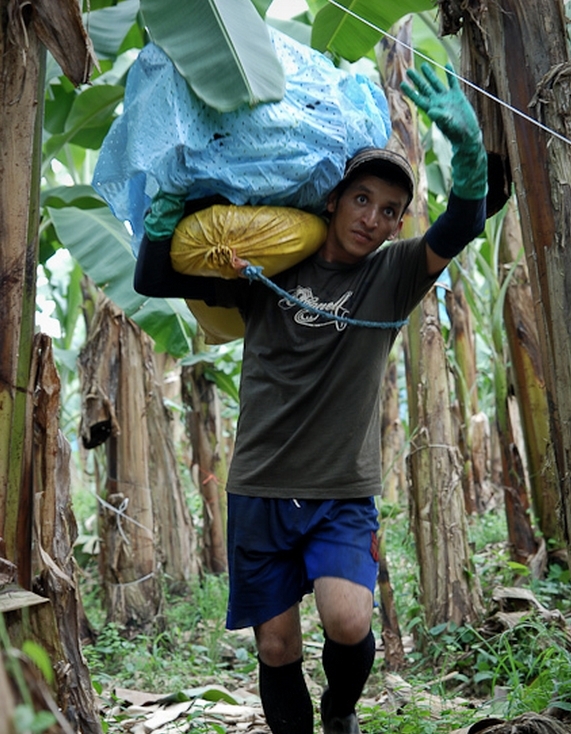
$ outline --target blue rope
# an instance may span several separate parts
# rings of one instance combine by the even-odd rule
[[[354,319],[335,314],[329,313],[308,304],[279,287],[272,281],[262,274],[262,268],[248,264],[240,273],[251,281],[257,280],[263,283],[280,296],[310,312],[330,320],[336,321],[350,325],[372,328],[391,329],[397,329],[401,328],[408,323],[408,319],[391,322],[382,322]]]

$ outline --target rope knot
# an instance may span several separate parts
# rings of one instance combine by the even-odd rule
[[[246,267],[242,269],[241,274],[248,278],[250,281],[255,280],[261,280],[260,276],[262,272],[263,268],[260,266],[255,266],[249,263]]]
[[[233,256],[233,250],[225,244],[220,244],[210,248],[206,254],[205,259],[209,267],[215,270],[221,267],[226,266],[231,264]]]

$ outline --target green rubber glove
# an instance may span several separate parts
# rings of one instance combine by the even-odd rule
[[[483,143],[482,133],[474,110],[461,89],[451,67],[447,65],[446,70],[448,87],[443,84],[429,65],[425,62],[421,67],[424,78],[415,69],[409,69],[406,73],[416,86],[417,90],[402,82],[401,90],[421,109],[425,112],[451,142],[453,151],[452,166],[453,191],[458,197],[471,200],[484,198],[488,192],[487,171],[487,156]]]
[[[183,216],[186,197],[185,195],[173,194],[159,190],[153,199],[150,210],[145,217],[144,222],[144,227],[150,241],[155,241],[171,238],[174,231],[177,225]]]

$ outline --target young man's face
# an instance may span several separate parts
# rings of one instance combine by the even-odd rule
[[[323,258],[330,262],[355,263],[375,250],[384,242],[398,233],[402,225],[402,217],[408,201],[408,193],[400,186],[391,184],[373,175],[365,174],[353,180],[339,197],[334,191],[329,197],[327,209],[331,217],[326,240],[320,251]]]

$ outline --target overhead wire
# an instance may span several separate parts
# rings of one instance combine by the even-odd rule
[[[571,145],[571,140],[519,109],[514,107],[505,101],[462,76],[453,70],[446,67],[415,48],[364,18],[335,0],[328,0],[329,4],[341,10],[398,44],[410,51],[415,55],[431,64],[435,67],[451,75],[471,88],[520,117],[565,143]]]

